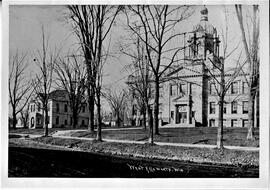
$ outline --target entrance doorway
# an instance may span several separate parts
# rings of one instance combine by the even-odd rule
[[[187,122],[187,112],[178,112],[176,120],[176,124],[188,123]]]
[[[185,123],[186,125],[187,121],[187,105],[183,104],[184,105],[177,105],[176,108],[176,112],[177,110],[176,115],[176,121],[175,123],[177,124],[181,124]]]

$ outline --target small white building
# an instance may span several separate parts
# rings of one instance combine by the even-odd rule
[[[49,95],[48,110],[48,128],[71,128],[72,126],[73,121],[71,109],[69,105],[69,101],[68,94],[66,91],[62,90],[54,90],[56,91],[52,91]],[[44,112],[41,108],[41,101],[32,99],[30,102],[29,109],[29,127],[30,129],[39,128],[43,128],[43,118]],[[88,125],[89,119],[89,113],[88,108],[86,102],[85,104],[82,108],[78,116],[78,122],[77,126],[85,127]]]

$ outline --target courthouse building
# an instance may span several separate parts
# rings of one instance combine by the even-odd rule
[[[206,7],[202,8],[200,22],[194,26],[193,31],[190,35],[186,43],[188,44],[184,57],[185,57],[185,63],[177,64],[169,70],[160,85],[160,106],[159,115],[160,125],[169,125],[183,127],[208,126],[213,127],[218,125],[218,101],[217,90],[219,85],[215,82],[214,78],[220,80],[220,74],[217,69],[214,68],[212,61],[215,62],[217,57],[219,57],[219,48],[220,42],[218,37],[216,28],[211,25],[208,20],[208,11]],[[224,110],[224,126],[229,127],[246,127],[248,120],[248,86],[245,77],[246,74],[239,72],[235,78],[235,71],[232,71],[225,74],[225,83],[229,80],[233,79],[229,87],[225,97]],[[141,123],[142,117],[139,109],[133,112],[133,119],[141,121],[135,123]],[[209,68],[214,76],[210,75]]]

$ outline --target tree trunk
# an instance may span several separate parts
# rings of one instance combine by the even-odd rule
[[[259,89],[256,94],[256,128],[259,128],[260,124],[260,102],[259,93]]]
[[[217,148],[221,149],[224,148],[223,143],[223,116],[224,98],[225,97],[221,96],[219,98],[219,109],[218,124],[217,139]]]
[[[44,125],[44,136],[47,137],[48,137],[48,111],[46,108],[45,110],[44,123],[43,121]]]
[[[96,95],[97,95],[97,133],[96,140],[98,141],[102,141],[101,132],[102,123],[101,118],[101,107],[100,94],[98,91]]]
[[[12,125],[13,129],[16,129],[17,120],[16,117],[16,111],[14,107],[13,109],[12,118],[13,116],[12,121]]]
[[[143,113],[142,112],[143,118],[143,126],[146,131],[146,113],[145,106],[142,111]]]
[[[221,75],[220,86],[220,92],[218,106],[219,104],[219,110],[218,123],[217,140],[217,148],[222,149],[224,148],[223,143],[223,117],[224,101],[225,91],[224,93],[225,85],[224,67],[224,60],[221,56],[220,60],[221,64],[220,77]]]
[[[159,127],[158,129],[159,125],[158,127],[159,119],[158,117],[159,113],[159,80],[160,79],[156,78],[155,83],[155,90],[154,105],[154,123],[153,121],[155,131],[155,135],[159,135]]]
[[[121,124],[120,119],[120,114],[118,112],[116,115],[116,126],[120,127],[120,122]],[[136,122],[135,121],[135,123],[136,123]]]
[[[152,146],[154,144],[154,140],[153,137],[154,139],[153,126],[153,120],[152,111],[149,105],[147,107],[148,119],[149,133],[149,142]]]
[[[248,115],[249,120],[248,125],[248,130],[247,139],[249,140],[253,140],[254,138],[254,105],[255,101],[254,103],[255,100],[250,88],[249,96]]]
[[[78,116],[76,112],[77,111],[73,111],[72,115],[74,116],[72,116],[73,118],[72,128],[75,129],[77,126],[78,120]]]
[[[88,97],[89,113],[89,117],[88,130],[93,133],[94,131],[94,99],[93,94],[89,94]]]

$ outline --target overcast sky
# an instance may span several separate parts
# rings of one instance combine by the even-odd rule
[[[34,62],[32,61],[35,56],[35,51],[41,47],[41,25],[44,25],[46,33],[50,38],[50,45],[53,47],[62,47],[62,54],[66,53],[69,49],[73,49],[76,47],[77,39],[73,34],[69,24],[63,21],[64,12],[66,11],[65,7],[60,5],[44,6],[14,5],[10,7],[10,16],[9,41],[10,51],[11,55],[14,51],[18,51],[22,53],[27,53],[29,64],[33,64],[29,69],[35,72]],[[105,75],[104,82],[107,85],[112,85],[118,87],[124,84],[127,74],[123,69],[125,65],[130,63],[131,60],[125,56],[118,54],[113,58],[109,58],[104,71]],[[215,6],[207,5],[209,22],[217,29],[218,33],[221,34],[221,29],[224,28],[224,6]],[[231,46],[233,46],[241,40],[238,23],[233,6],[227,6],[229,13],[229,27]],[[117,21],[111,32],[111,49],[116,51],[118,43],[126,33],[124,31]],[[190,31],[200,20],[200,10],[203,6],[194,6],[195,13],[188,20],[181,25],[181,30]]]

